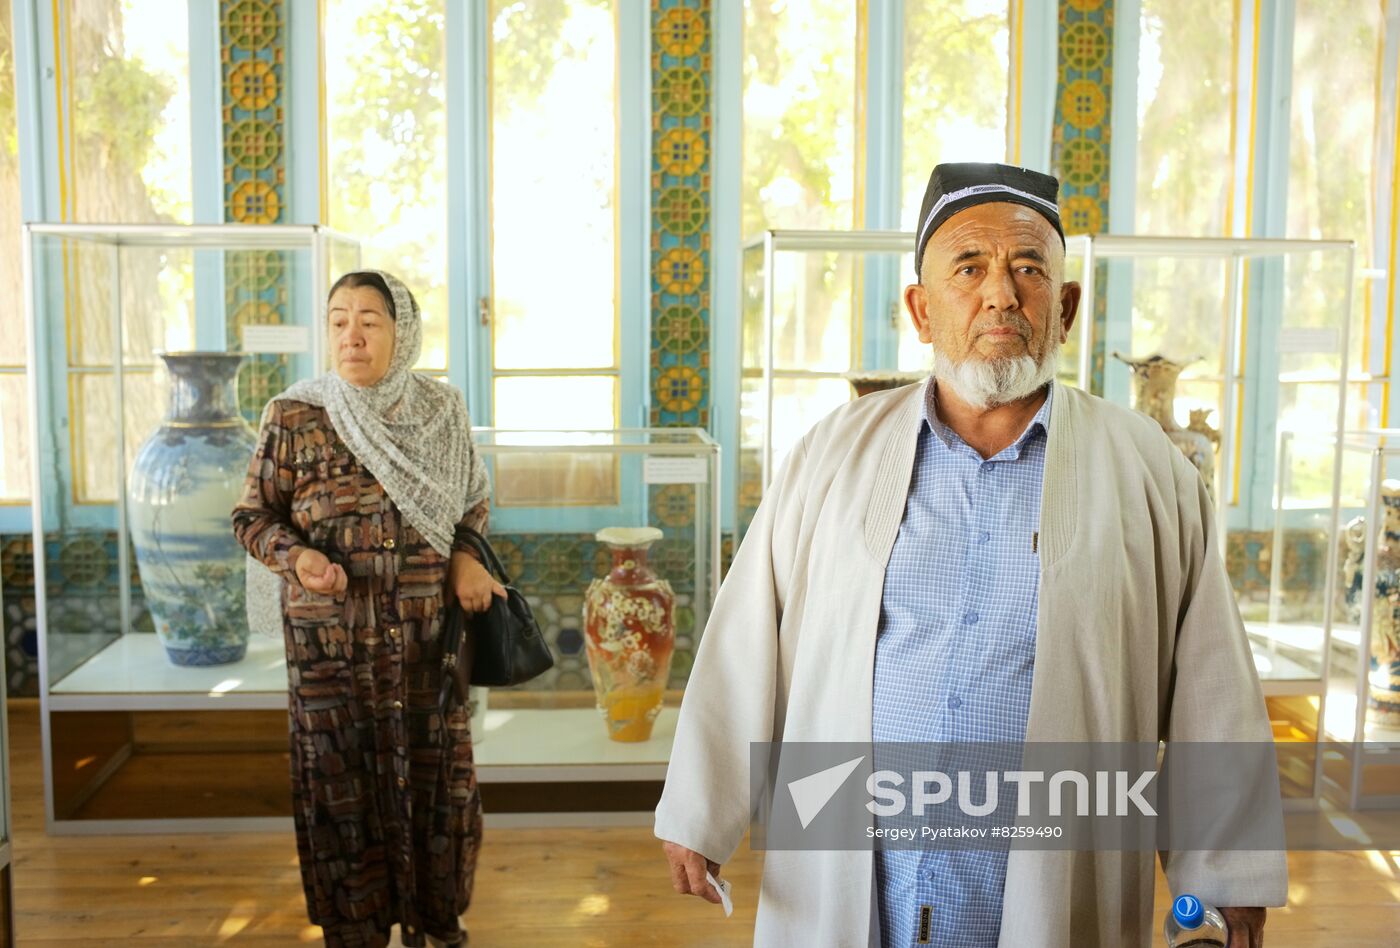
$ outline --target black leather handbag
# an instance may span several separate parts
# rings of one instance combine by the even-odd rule
[[[477,532],[460,526],[456,538],[474,549],[487,569],[506,589],[506,598],[493,595],[487,612],[468,615],[452,595],[448,605],[443,634],[442,681],[439,699],[440,706],[445,712],[455,690],[458,701],[466,705],[468,685],[500,687],[520,684],[536,677],[553,666],[554,659],[524,595],[516,589],[488,541]]]

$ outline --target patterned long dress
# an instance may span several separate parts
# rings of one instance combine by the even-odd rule
[[[399,922],[405,946],[424,946],[425,934],[450,942],[460,933],[458,917],[468,907],[481,835],[481,818],[467,713],[460,705],[443,718],[438,709],[441,621],[448,564],[404,519],[382,487],[341,441],[324,409],[294,401],[275,402],[251,463],[244,494],[232,514],[235,534],[251,554],[284,578],[282,603],[289,684],[291,775],[298,852],[310,920],[323,928],[327,946],[385,946],[391,926]],[[301,548],[310,546],[344,567],[349,580],[345,595],[312,594],[300,584],[291,565]],[[467,513],[462,522],[484,532],[488,511],[485,501]]]

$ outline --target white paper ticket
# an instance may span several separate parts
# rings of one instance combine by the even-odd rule
[[[707,881],[718,891],[726,917],[732,916],[733,906],[731,895],[732,886],[728,880],[718,880],[707,870],[706,877]]]

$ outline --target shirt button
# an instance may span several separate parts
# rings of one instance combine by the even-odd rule
[[[978,538],[978,542],[981,544],[987,543],[990,538],[990,533],[985,531],[984,531],[979,534]]]
[[[996,462],[987,461],[982,466],[982,470],[989,472],[993,471],[996,465]]]
[[[396,546],[395,540],[392,537],[385,540],[383,546],[384,550],[394,550]]]
[[[963,617],[964,624],[969,625],[974,625],[978,622],[979,618],[978,614],[974,611],[970,611]]]
[[[947,704],[950,709],[956,710],[962,706],[962,699],[956,696],[952,696],[948,700]]]
[[[931,881],[933,877],[933,872],[928,869],[919,870],[919,878],[925,881]]]

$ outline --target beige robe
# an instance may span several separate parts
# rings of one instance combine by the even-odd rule
[[[1027,741],[1270,741],[1271,731],[1245,632],[1221,558],[1210,501],[1197,473],[1150,418],[1058,383],[1053,397],[1042,491],[1039,606]],[[723,863],[733,855],[749,826],[749,742],[786,741],[870,742],[873,671],[885,567],[901,522],[920,429],[924,384],[860,398],[830,414],[804,437],[777,474],[738,552],[708,621],[685,695],[654,833]],[[1154,870],[1151,852],[1017,851],[1008,858],[1000,946],[1056,948],[1147,946],[1160,937],[1153,914]],[[873,854],[859,851],[767,852],[754,944],[840,948],[878,944],[878,912],[873,910]],[[1161,854],[1171,886],[1221,906],[1278,906],[1287,898],[1285,852],[1182,852]]]

